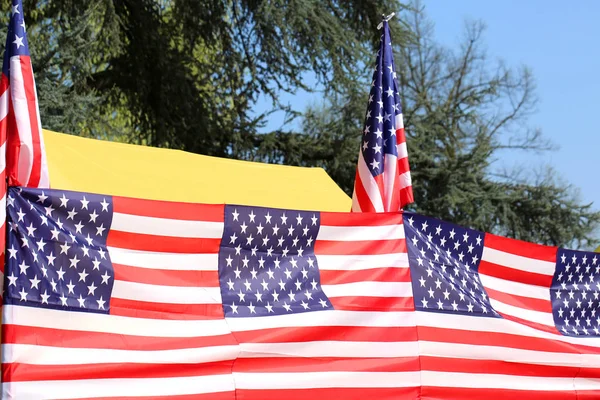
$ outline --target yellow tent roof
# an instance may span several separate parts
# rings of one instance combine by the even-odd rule
[[[182,151],[139,146],[84,138],[43,130],[52,188],[161,200],[209,203],[223,203],[325,211],[349,211],[352,201],[321,168],[302,168],[233,160],[199,155]]]

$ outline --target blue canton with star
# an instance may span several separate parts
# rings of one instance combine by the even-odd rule
[[[500,317],[491,305],[488,297],[479,277],[478,270],[483,250],[484,240],[484,233],[413,213],[404,212],[404,225],[415,306],[416,310],[493,317]]]
[[[556,325],[560,332],[568,336],[600,336],[600,258],[598,254],[591,252],[577,251],[558,248],[557,261],[550,291],[551,295],[553,317]]]
[[[396,129],[402,128],[396,125],[396,115],[402,114],[399,92],[399,86],[396,80],[396,76],[390,32],[388,22],[384,20],[380,48],[377,54],[376,64],[372,80],[364,126],[361,150],[364,159],[372,175],[376,176],[384,172],[385,154],[390,154],[398,156],[397,147]]]
[[[9,304],[87,312],[108,313],[114,278],[114,273],[106,243],[113,216],[112,197],[92,194],[63,191],[10,187],[7,196],[7,217],[8,231],[4,291],[4,303]]]
[[[219,278],[225,317],[245,317],[279,315],[333,309],[332,304],[321,289],[319,268],[314,252],[315,241],[320,227],[320,214],[316,212],[296,211],[240,206],[225,206],[225,225],[219,253]]]
[[[11,9],[11,17],[9,23],[5,48],[5,52],[3,62],[3,74],[10,78],[10,58],[13,56],[30,56],[25,26],[22,2],[21,0],[13,1]]]

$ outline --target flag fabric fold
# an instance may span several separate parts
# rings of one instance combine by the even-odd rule
[[[306,399],[310,398],[379,399],[461,399],[470,398],[591,399],[600,396],[600,261],[595,254],[538,245],[495,236],[412,213],[334,213],[275,209],[245,206],[173,203],[55,190],[10,187],[8,198],[8,239],[2,338],[2,398],[82,398]]]
[[[400,98],[388,21],[384,20],[381,40],[372,79],[357,166],[352,202],[352,212],[391,212],[400,210],[414,201]]]

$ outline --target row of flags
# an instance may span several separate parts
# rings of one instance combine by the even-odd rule
[[[34,80],[30,60],[21,0],[13,0],[0,90],[0,165],[3,171],[0,246],[6,253],[1,261],[4,284],[2,314],[2,399],[102,398],[289,399],[329,398],[360,399],[463,399],[468,398],[591,399],[600,397],[600,258],[597,254],[534,244],[492,235],[403,210],[414,199],[389,25],[385,18],[370,89],[358,160],[351,212],[337,213],[244,206],[165,202],[50,189]]]

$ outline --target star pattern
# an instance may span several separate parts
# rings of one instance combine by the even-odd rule
[[[5,303],[49,308],[108,313],[114,278],[114,272],[106,245],[108,231],[112,222],[112,205],[110,197],[90,194],[51,190],[9,188],[7,200],[7,221],[9,228],[8,234],[5,294],[4,299]]]
[[[382,174],[385,168],[385,154],[398,156],[396,131],[402,128],[402,113],[394,63],[389,30],[386,26],[381,37],[381,47],[377,54],[375,69],[373,75],[364,125],[361,153],[373,177]]]
[[[404,223],[415,306],[417,310],[495,317],[499,316],[490,304],[488,296],[479,277],[478,270],[483,250],[484,233],[416,214],[404,213]]]
[[[319,213],[236,206],[225,206],[225,226],[219,253],[219,277],[225,317],[243,317],[277,315],[332,309],[331,303],[321,288],[319,271],[314,251],[315,240],[320,226],[320,217]]]
[[[6,53],[4,57],[3,68],[3,73],[8,77],[10,77],[10,58],[13,56],[29,56],[29,49],[25,27],[25,24],[22,9],[22,3],[20,0],[12,3],[11,16],[9,23],[7,35],[7,42]]]
[[[555,323],[560,332],[569,336],[600,336],[600,255],[596,253],[570,250],[558,248],[556,267],[550,291],[552,303],[552,310]]]

